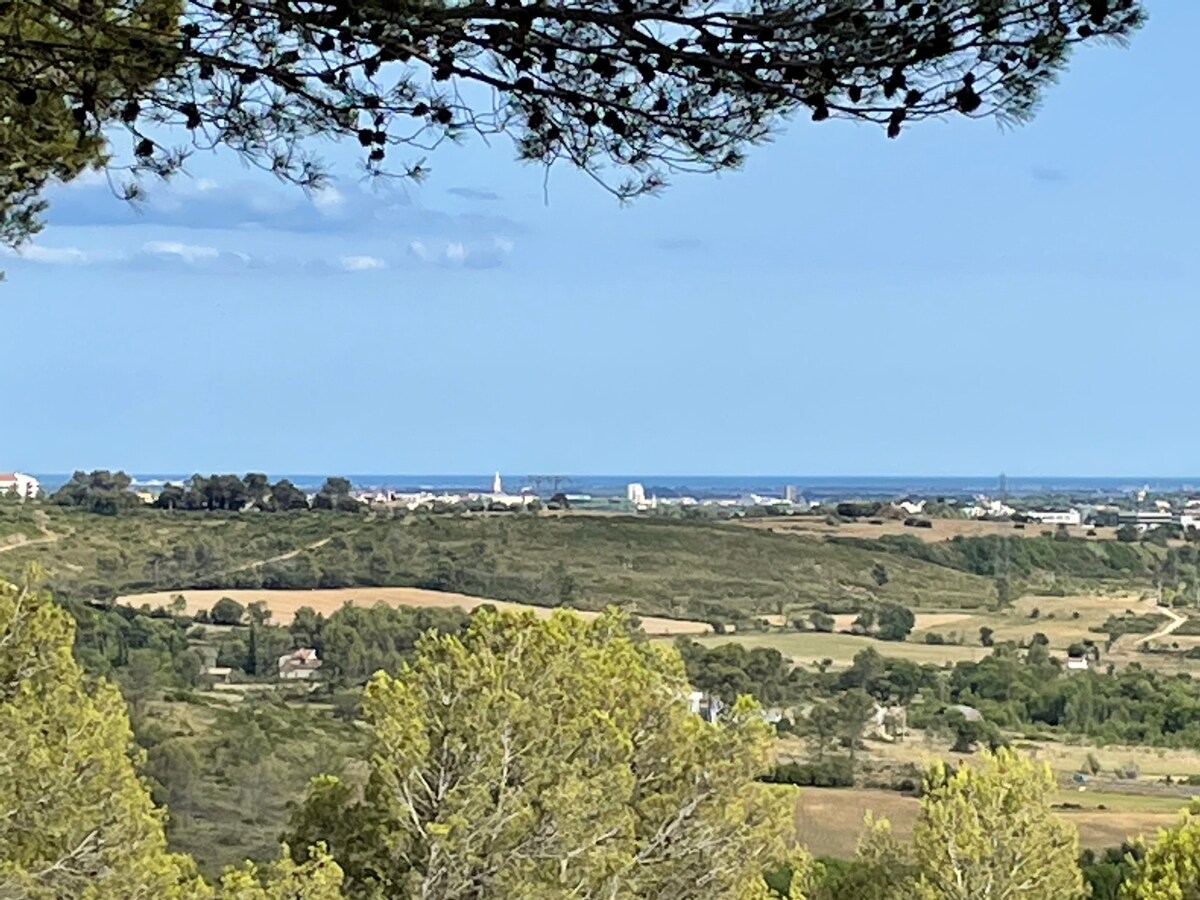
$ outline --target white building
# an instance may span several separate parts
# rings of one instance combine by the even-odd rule
[[[1084,657],[1069,657],[1066,662],[1067,669],[1073,671],[1087,671],[1089,668],[1089,660]]]
[[[641,483],[630,483],[627,487],[627,498],[629,502],[639,506],[645,504],[646,498],[644,487]]]
[[[1042,524],[1053,525],[1080,526],[1082,522],[1080,510],[1072,508],[1064,510],[1058,509],[1037,509],[1029,510],[1026,514],[1029,518]]]
[[[1191,528],[1200,529],[1200,515],[1194,510],[1190,512],[1181,512],[1177,518],[1177,522],[1185,531]]]
[[[322,664],[315,649],[309,648],[301,648],[278,658],[278,668],[279,678],[283,680],[306,680],[313,679]]]
[[[494,477],[492,489],[492,494],[497,495],[503,495],[503,490],[501,474],[497,471]]]
[[[40,485],[37,479],[21,473],[0,473],[0,494],[15,494],[22,498],[35,498],[40,492]]]
[[[1012,516],[1015,511],[1014,508],[998,500],[994,500],[980,495],[974,504],[964,507],[962,511],[967,518],[977,519],[982,518],[1006,518]]]

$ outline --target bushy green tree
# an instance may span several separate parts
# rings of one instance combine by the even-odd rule
[[[814,610],[810,615],[810,621],[814,630],[820,632],[830,633],[834,630],[835,624],[835,620],[831,615],[819,610]]]
[[[240,625],[246,612],[243,605],[228,597],[223,597],[215,602],[210,612],[211,621],[218,625]]]
[[[74,628],[69,616],[28,584],[17,589],[0,579],[0,896],[38,900],[76,896],[106,900],[190,897],[200,889],[192,862],[167,851],[161,816],[135,771],[132,737],[121,694],[109,683],[90,683],[72,656]]]
[[[878,610],[877,617],[878,628],[877,635],[881,640],[890,641],[904,641],[911,632],[915,624],[915,617],[911,610],[901,605],[893,603],[883,603]]]
[[[368,780],[362,792],[335,778],[318,779],[293,822],[296,847],[325,842],[346,873],[349,896],[360,898],[431,898],[503,897],[558,898],[593,896],[673,900],[763,897],[764,868],[780,855],[791,822],[790,801],[755,782],[768,766],[770,731],[747,699],[735,704],[726,720],[713,726],[687,711],[688,685],[681,660],[672,649],[631,638],[626,621],[610,614],[589,623],[560,611],[545,621],[529,615],[478,613],[464,635],[425,636],[397,677],[378,673],[364,691],[363,713],[372,733]]]
[[[1007,900],[1053,898],[1057,900],[1081,900],[1086,893],[1078,864],[1078,836],[1073,826],[1056,816],[1050,806],[1057,785],[1048,766],[1036,764],[1013,751],[1001,750],[983,756],[978,766],[962,766],[952,772],[940,761],[929,770],[912,841],[913,860],[920,873],[913,896],[922,900]]]
[[[1132,872],[1121,887],[1120,900],[1192,900],[1200,896],[1200,803],[1194,801],[1176,825],[1170,829],[1160,830],[1156,838],[1147,848],[1145,840],[1139,840],[1134,847]]]
[[[320,846],[308,849],[309,862],[298,867],[287,857],[262,871],[252,866],[228,872],[216,890],[201,881],[190,858],[168,852],[161,813],[134,767],[140,760],[120,693],[108,682],[90,680],[71,656],[75,630],[70,616],[28,580],[20,588],[0,580],[0,897],[10,900],[218,900],[340,900],[341,871]],[[186,790],[197,761],[177,743],[154,759],[152,771],[167,792]]]

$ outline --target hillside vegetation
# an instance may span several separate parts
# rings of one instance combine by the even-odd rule
[[[614,517],[488,516],[458,517],[412,516],[400,519],[359,514],[307,511],[271,515],[217,513],[194,515],[143,509],[109,517],[45,506],[43,526],[37,526],[27,512],[5,507],[0,508],[0,534],[20,515],[29,538],[52,532],[55,541],[15,548],[0,556],[0,576],[15,577],[28,562],[38,562],[47,570],[49,587],[62,599],[108,599],[127,593],[192,588],[331,588],[357,586],[422,587],[511,601],[599,610],[613,603],[643,614],[708,619],[779,613],[814,603],[880,597],[911,606],[967,608],[986,605],[994,599],[993,581],[888,548],[867,548],[749,530],[730,525]],[[881,563],[889,578],[884,588],[872,574]]]

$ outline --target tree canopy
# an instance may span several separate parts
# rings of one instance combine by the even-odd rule
[[[38,227],[44,185],[111,162],[110,141],[125,132],[135,171],[171,175],[194,147],[225,146],[286,180],[316,188],[326,176],[309,139],[334,136],[359,142],[368,171],[422,176],[424,152],[471,133],[511,135],[520,159],[549,165],[562,160],[581,168],[623,198],[658,190],[672,171],[712,172],[739,165],[748,146],[764,140],[785,118],[801,112],[816,121],[842,117],[880,124],[894,138],[907,124],[946,114],[1024,120],[1080,42],[1126,38],[1145,17],[1139,0],[961,0],[953,2],[782,0],[598,0],[584,4],[562,0],[385,3],[378,0],[192,0],[22,0],[0,6],[0,192],[0,240],[17,245]],[[190,147],[170,144],[179,131],[190,136]],[[387,159],[397,147],[406,158],[394,166]]]
[[[226,874],[216,892],[199,878],[191,858],[168,852],[162,815],[134,768],[142,756],[134,745],[124,701],[112,683],[88,679],[72,655],[74,628],[70,616],[28,582],[20,588],[0,580],[0,897],[39,900],[79,897],[85,900],[271,900],[339,900],[342,872],[320,847],[312,848],[309,860],[298,867],[285,852],[277,864],[260,869],[250,866]]]
[[[1143,857],[1134,863],[1132,875],[1122,886],[1120,897],[1124,900],[1186,900],[1200,895],[1200,806],[1195,799],[1190,808],[1184,812],[1179,823],[1173,828],[1160,831],[1152,845],[1148,848],[1143,840],[1137,846]]]
[[[736,704],[728,721],[712,725],[690,713],[685,699],[689,688],[676,652],[631,638],[626,621],[611,614],[590,622],[560,611],[548,620],[482,611],[463,634],[429,635],[418,644],[416,658],[394,677],[380,673],[368,684],[362,710],[373,735],[367,784],[361,788],[333,778],[318,779],[295,820],[296,847],[325,841],[346,874],[347,895],[358,898],[587,897],[735,900],[763,896],[762,871],[782,856],[791,818],[788,799],[755,782],[767,767],[771,732],[748,700]]]
[[[939,762],[928,772],[919,818],[912,837],[913,857],[920,872],[915,896],[924,900],[1014,900],[1021,897],[1083,898],[1086,894],[1077,861],[1079,852],[1076,828],[1054,815],[1050,805],[1057,784],[1048,766],[1037,764],[1007,749],[985,755],[979,767],[964,765],[952,772]]]

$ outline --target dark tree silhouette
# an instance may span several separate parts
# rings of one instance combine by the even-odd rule
[[[122,128],[131,139],[135,171],[167,176],[179,169],[191,148],[224,145],[291,182],[314,188],[327,176],[308,140],[320,136],[350,137],[361,144],[368,172],[421,177],[426,171],[421,153],[471,133],[511,135],[521,159],[550,165],[563,159],[584,170],[623,199],[658,190],[672,171],[711,172],[739,165],[748,146],[763,140],[787,116],[802,112],[816,121],[840,117],[879,123],[894,138],[909,123],[946,114],[1026,120],[1077,42],[1125,38],[1145,18],[1139,0],[496,0],[191,0],[40,0],[0,3],[0,237],[17,244],[38,227],[41,190],[50,178],[70,179],[90,165],[105,165],[107,140]],[[189,135],[188,147],[168,146],[178,131]],[[124,189],[134,198],[140,191],[133,180]]]

